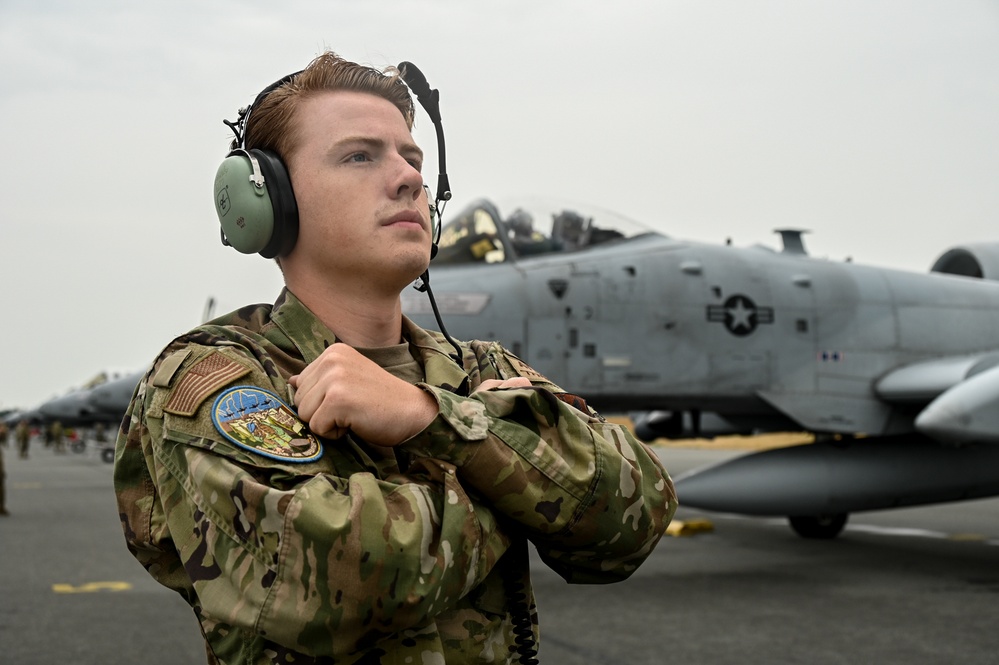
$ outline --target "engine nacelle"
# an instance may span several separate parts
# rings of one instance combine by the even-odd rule
[[[993,280],[999,280],[999,243],[974,243],[950,249],[940,256],[932,266],[931,272],[935,272]]]

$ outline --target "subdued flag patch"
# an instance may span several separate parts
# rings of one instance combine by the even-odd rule
[[[249,368],[219,353],[215,352],[201,360],[187,371],[173,390],[167,404],[163,407],[165,411],[183,416],[192,416],[204,400],[218,389],[250,372]]]

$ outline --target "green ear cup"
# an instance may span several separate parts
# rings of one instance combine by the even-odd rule
[[[214,189],[216,210],[226,242],[242,253],[258,253],[267,259],[286,254],[293,249],[298,236],[298,211],[288,172],[278,156],[270,151],[254,149],[236,149],[228,155],[217,171]]]
[[[247,254],[257,253],[264,249],[269,243],[274,231],[274,211],[264,178],[256,161],[246,151],[238,150],[229,155],[218,168],[214,188],[216,210],[227,242],[238,251]]]

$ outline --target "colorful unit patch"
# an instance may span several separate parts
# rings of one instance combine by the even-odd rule
[[[244,449],[269,458],[300,463],[315,461],[323,455],[323,449],[317,438],[306,430],[305,426],[294,412],[274,394],[253,386],[237,386],[224,391],[214,402],[211,414],[213,424],[224,437]]]

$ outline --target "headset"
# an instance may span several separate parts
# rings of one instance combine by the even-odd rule
[[[228,154],[217,170],[214,185],[214,201],[219,223],[222,243],[244,254],[257,253],[267,259],[287,255],[294,247],[298,238],[299,222],[298,208],[288,170],[279,155],[271,150],[253,148],[247,149],[245,143],[247,123],[253,111],[270,93],[294,80],[300,71],[281,78],[261,91],[249,106],[239,109],[237,122],[222,120],[235,134]],[[439,91],[431,88],[422,72],[411,63],[402,61],[398,67],[402,78],[434,122],[437,138],[440,170],[436,195],[429,205],[432,237],[431,258],[436,256],[440,234],[440,217],[451,193],[446,171],[444,140],[439,108]]]

